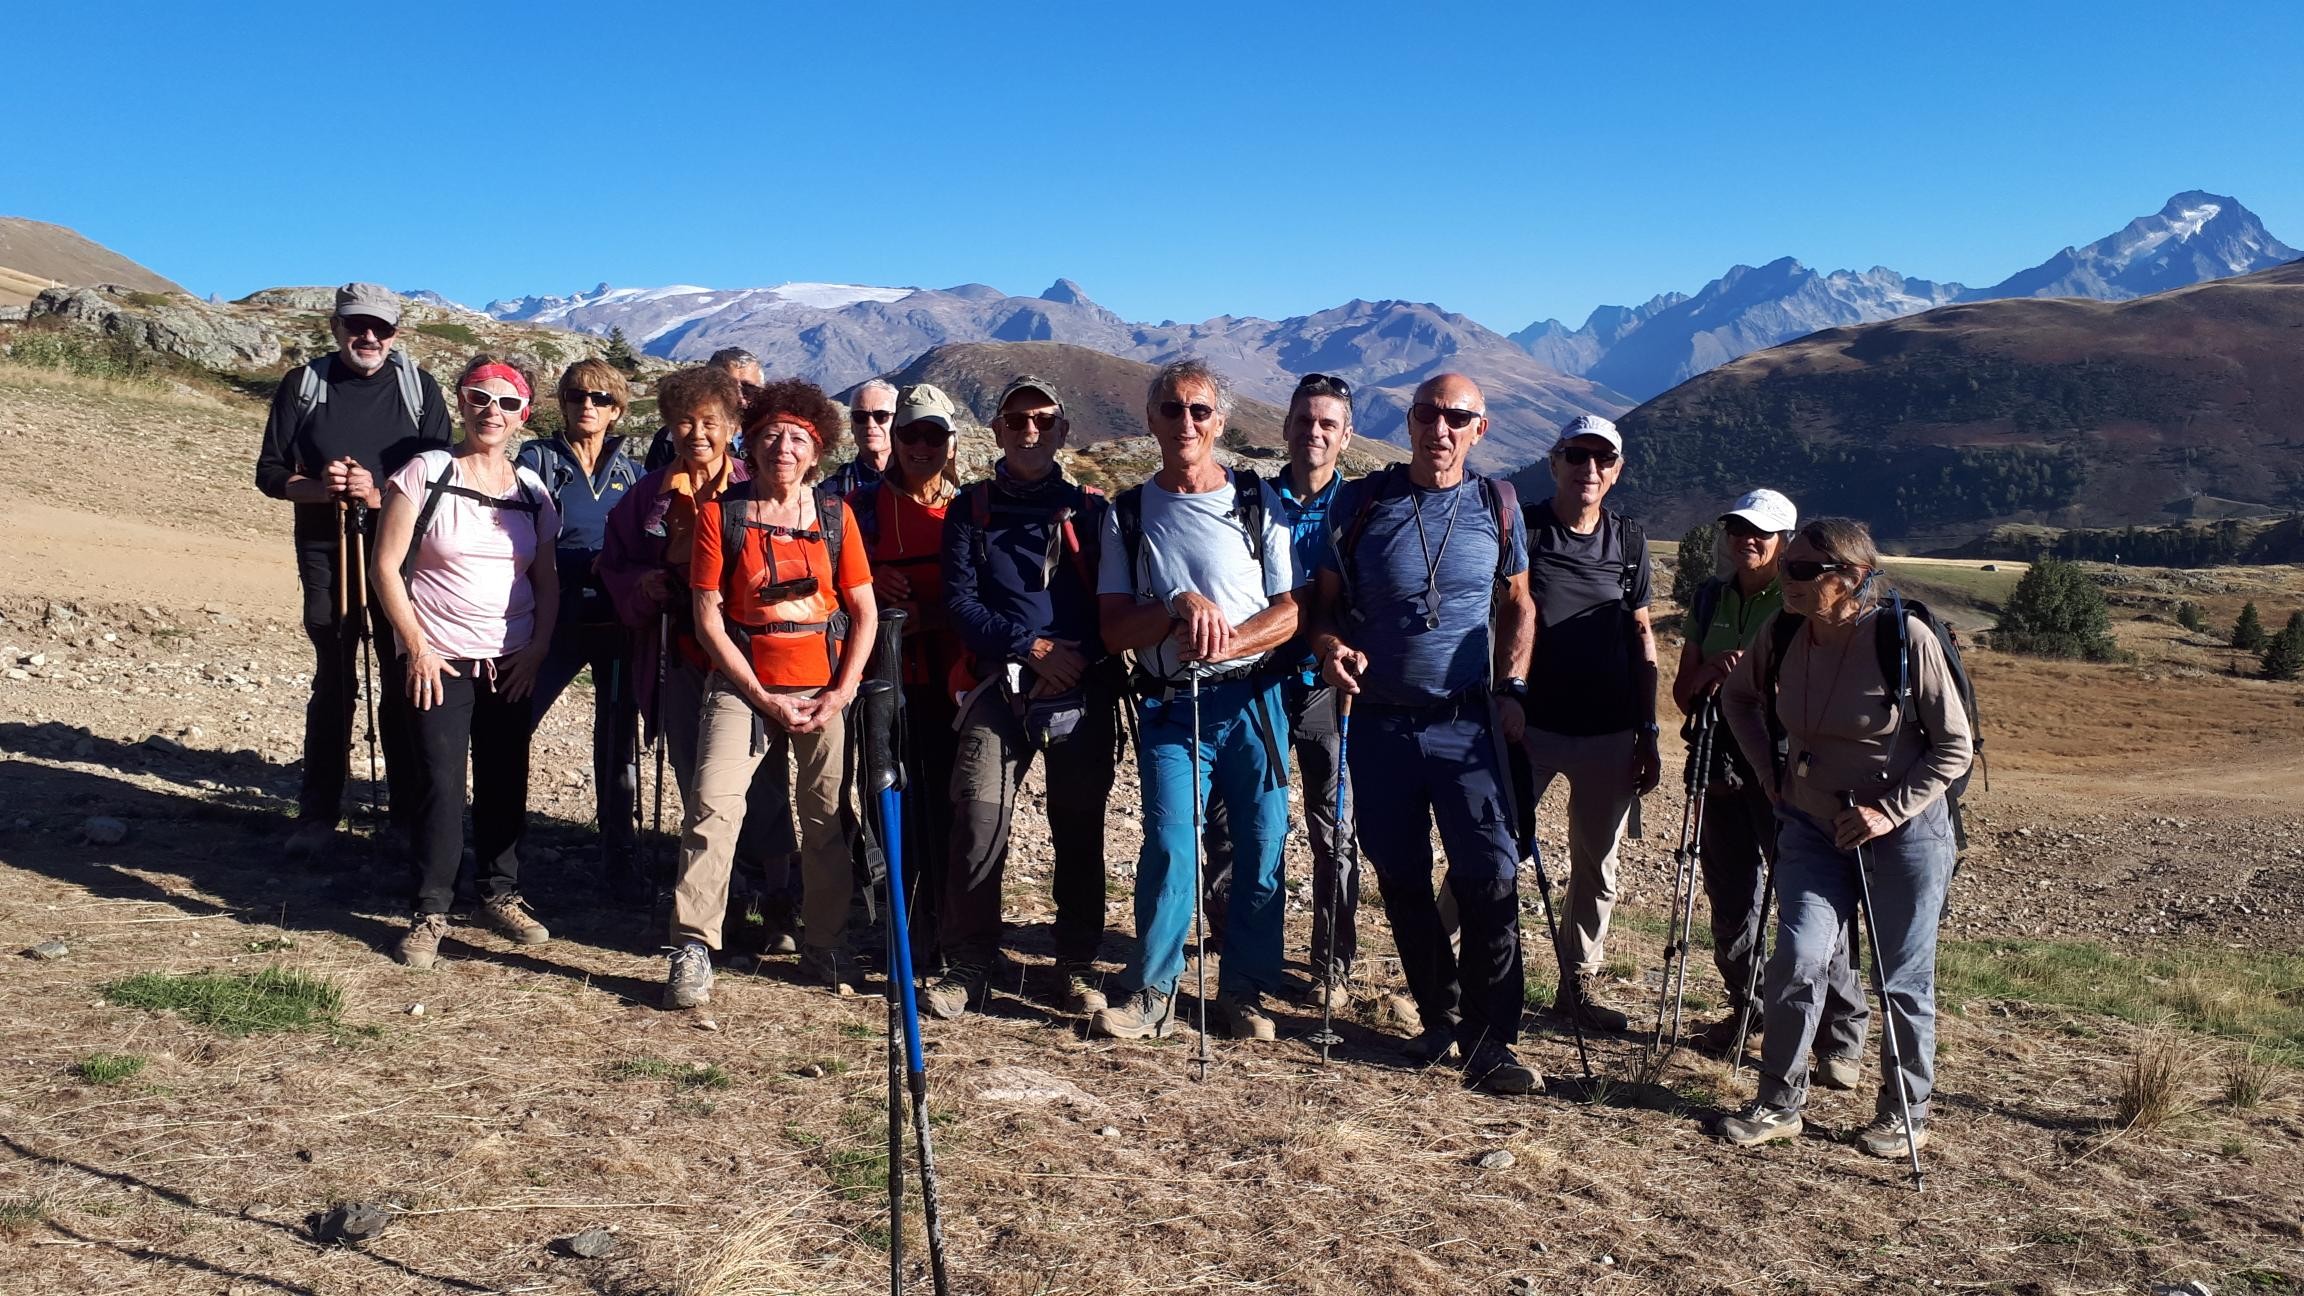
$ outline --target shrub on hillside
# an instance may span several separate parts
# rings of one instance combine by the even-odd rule
[[[2262,660],[2262,673],[2266,678],[2276,680],[2293,680],[2304,674],[2304,611],[2292,614],[2282,631],[2268,642]]]
[[[1686,614],[1693,606],[1697,588],[1716,572],[1714,553],[1719,531],[1717,523],[1705,522],[1692,528],[1679,540],[1671,596],[1674,603]],[[1693,633],[1697,628],[1688,626],[1683,633]]]
[[[2253,601],[2245,603],[2238,616],[2231,639],[2231,647],[2243,651],[2261,651],[2268,645],[2269,637],[2263,625],[2257,608]]]
[[[2109,635],[2109,613],[2100,589],[2074,564],[2050,558],[2035,563],[2015,589],[1992,636],[1994,648],[2039,656],[2100,661],[2113,659],[2117,651]]]
[[[2205,619],[2201,609],[2195,604],[2189,601],[2182,601],[2175,612],[2175,621],[2185,630],[2196,633],[2204,631],[2206,627]]]
[[[476,348],[481,344],[478,335],[467,325],[452,321],[430,321],[415,326],[415,331],[419,334],[469,348]]]

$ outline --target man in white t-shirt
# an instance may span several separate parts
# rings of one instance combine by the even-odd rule
[[[1174,995],[1194,911],[1195,742],[1210,794],[1227,805],[1235,855],[1219,989],[1219,1013],[1234,1039],[1273,1039],[1276,1033],[1261,996],[1282,990],[1281,854],[1287,827],[1287,731],[1276,677],[1259,670],[1268,654],[1292,638],[1298,619],[1290,538],[1266,486],[1251,473],[1231,473],[1213,456],[1230,406],[1228,385],[1204,362],[1189,358],[1161,368],[1148,390],[1147,417],[1163,462],[1152,479],[1117,496],[1104,524],[1098,585],[1101,634],[1110,651],[1134,650],[1144,841],[1134,889],[1138,950],[1120,979],[1123,997],[1093,1016],[1093,1032],[1121,1039],[1164,1037],[1174,1030]]]

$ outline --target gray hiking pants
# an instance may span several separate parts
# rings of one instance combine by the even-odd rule
[[[1836,848],[1830,828],[1787,806],[1780,808],[1777,875],[1780,903],[1778,946],[1770,958],[1758,1099],[1771,1107],[1799,1109],[1806,1098],[1809,1048],[1824,1009],[1834,953],[1861,907],[1856,855]],[[1902,826],[1865,846],[1876,929],[1872,933],[1914,1120],[1925,1121],[1933,1083],[1935,1031],[1934,985],[1939,922],[1956,855],[1948,809],[1940,799]],[[1897,1111],[1896,1076],[1885,1064],[1885,1031],[1879,1113]]]
[[[1764,904],[1768,862],[1776,853],[1777,828],[1774,810],[1765,793],[1752,784],[1734,785],[1715,781],[1707,792],[1702,830],[1702,874],[1708,902],[1715,966],[1726,988],[1725,1004],[1731,1016],[1739,1009],[1756,958],[1765,919]],[[1869,1010],[1850,952],[1856,948],[1856,928],[1845,926],[1823,986],[1824,1004],[1815,1050],[1816,1056],[1855,1059],[1862,1055]],[[1760,1016],[1768,987],[1762,982],[1754,1009],[1753,1031],[1764,1028]]]

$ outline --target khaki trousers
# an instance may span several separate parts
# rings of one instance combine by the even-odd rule
[[[850,846],[840,810],[846,744],[845,725],[836,721],[817,733],[791,734],[768,722],[760,750],[753,746],[755,711],[716,675],[707,683],[699,713],[694,790],[684,825],[671,928],[672,943],[698,942],[719,950],[734,857],[745,816],[748,790],[763,759],[784,761],[788,751],[797,767],[793,785],[801,835],[804,941],[812,948],[839,947],[852,898]],[[807,698],[820,689],[773,689]]]
[[[1634,777],[1634,731],[1594,736],[1569,736],[1528,727],[1525,740],[1534,772],[1534,797],[1540,802],[1553,782],[1563,779],[1569,786],[1567,811],[1569,864],[1558,956],[1564,974],[1598,974],[1605,970],[1605,936],[1618,895],[1617,853],[1620,838],[1637,795]]]

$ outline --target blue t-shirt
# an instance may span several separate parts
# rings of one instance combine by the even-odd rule
[[[1195,592],[1213,602],[1234,629],[1268,608],[1271,599],[1299,587],[1288,531],[1280,523],[1269,482],[1257,485],[1264,497],[1263,539],[1252,547],[1244,520],[1234,516],[1235,486],[1229,469],[1225,485],[1211,492],[1173,493],[1149,479],[1141,485],[1141,537],[1133,568],[1119,529],[1118,500],[1106,513],[1100,551],[1098,593],[1164,601],[1183,591]],[[1177,681],[1189,677],[1172,638],[1136,652],[1138,669],[1156,678]],[[1269,654],[1204,663],[1206,670],[1217,671],[1268,659]]]
[[[1340,537],[1366,507],[1370,512],[1347,564],[1341,554],[1331,554],[1327,567],[1343,577],[1348,607],[1340,630],[1347,643],[1370,657],[1362,688],[1369,702],[1401,706],[1427,706],[1491,681],[1493,651],[1489,624],[1501,543],[1506,549],[1502,575],[1516,575],[1527,569],[1526,534],[1515,516],[1507,536],[1499,537],[1482,478],[1469,472],[1455,488],[1428,490],[1415,486],[1404,470],[1391,469],[1346,482],[1332,505],[1331,531]]]
[[[1344,479],[1341,473],[1332,475],[1325,487],[1307,497],[1295,494],[1291,470],[1284,470],[1270,481],[1277,520],[1289,530],[1294,567],[1300,579],[1309,582],[1312,574],[1323,568],[1333,567],[1329,517]],[[1311,653],[1308,628],[1301,619],[1297,635],[1272,654],[1274,663],[1297,663],[1307,684],[1316,680],[1318,663]]]

